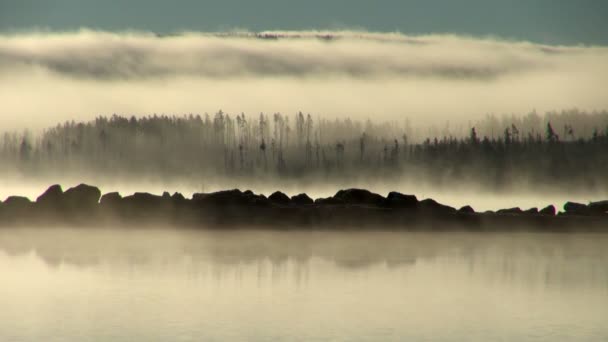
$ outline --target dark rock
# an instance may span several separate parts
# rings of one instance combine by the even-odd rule
[[[589,210],[594,214],[604,214],[608,213],[608,200],[604,200],[604,201],[591,202],[588,206]]]
[[[255,197],[251,195],[246,194],[237,189],[228,190],[211,193],[197,193],[193,195],[192,200],[196,203],[200,205],[225,206],[239,206],[246,205],[255,204]]]
[[[89,208],[95,206],[99,202],[101,195],[101,191],[96,187],[84,184],[81,184],[77,186],[69,189],[63,194],[63,198],[66,204],[71,208],[81,208],[85,207]]]
[[[457,211],[460,213],[472,214],[476,212],[474,210],[471,206],[467,205],[462,207]]]
[[[3,206],[13,208],[29,206],[32,202],[27,197],[17,196],[10,196],[3,202]]]
[[[51,186],[42,194],[36,199],[36,203],[41,205],[48,206],[55,206],[60,205],[63,195],[63,191],[61,186],[57,184]]]
[[[122,200],[122,196],[117,192],[112,192],[103,195],[100,200],[100,204],[106,206],[114,206],[119,205],[121,200]]]
[[[163,204],[167,199],[160,196],[154,195],[149,193],[145,193],[137,192],[132,195],[124,197],[121,201],[131,208],[157,208]]]
[[[175,192],[171,197],[172,200],[177,201],[184,201],[186,200],[184,196],[180,193],[179,192]]]
[[[353,188],[351,189],[341,190],[337,192],[333,197],[340,200],[345,204],[354,205],[359,205],[380,206],[386,199],[382,196],[365,189],[357,189]]]
[[[285,194],[279,191],[277,191],[273,193],[267,199],[276,204],[283,205],[288,205],[290,202],[290,198]]]
[[[542,215],[555,216],[556,212],[556,210],[554,206],[552,205],[548,205],[548,206],[540,210],[539,213],[540,214]]]
[[[247,190],[242,193],[245,195],[251,196],[254,195],[253,191],[249,190]]]
[[[385,201],[386,205],[390,207],[407,208],[414,208],[418,205],[418,201],[415,195],[410,195],[404,194],[397,192],[390,192],[387,197]]]
[[[521,214],[524,212],[518,207],[513,207],[515,208],[510,208],[497,210],[496,214]]]
[[[170,199],[171,197],[170,193],[166,191],[164,191],[162,195],[162,198],[166,199]]]
[[[314,203],[314,202],[306,193],[302,193],[291,197],[291,200],[294,204],[299,205],[310,205]]]
[[[434,214],[452,214],[456,212],[457,210],[453,207],[441,204],[432,199],[428,198],[430,199],[425,199],[419,202],[418,206],[421,210],[430,212]]]
[[[571,201],[564,203],[564,209],[567,215],[568,214],[581,215],[585,215],[589,214],[589,208],[584,204],[579,203],[575,202],[569,202]]]
[[[325,198],[319,198],[315,199],[314,203],[320,205],[340,205],[344,204],[344,201],[338,198],[332,197],[329,197]]]
[[[538,208],[534,207],[529,209],[528,209],[524,211],[523,212],[523,213],[528,214],[537,214],[539,213]]]

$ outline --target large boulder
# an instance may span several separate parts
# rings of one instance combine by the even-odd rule
[[[382,196],[365,189],[360,189],[352,188],[338,191],[333,197],[340,200],[345,204],[352,205],[357,205],[378,206],[382,205],[385,200],[386,199]]]
[[[225,206],[248,206],[253,205],[257,206],[268,205],[268,200],[262,195],[256,195],[250,191],[242,192],[236,188],[232,190],[228,190],[211,193],[197,193],[192,196],[192,201],[198,205]]]
[[[291,197],[292,204],[293,203],[297,205],[309,205],[314,203],[313,199],[309,197],[306,193],[302,193]]]
[[[464,206],[459,209],[458,210],[459,213],[472,214],[476,213],[475,212],[475,210],[469,205],[465,205],[467,206]]]
[[[402,193],[392,191],[388,195],[385,201],[386,205],[390,207],[405,208],[414,208],[418,205],[418,201],[415,195],[402,194]]]
[[[318,198],[314,200],[314,203],[318,205],[340,205],[344,204],[344,201],[341,199],[333,197],[329,197],[325,198]]]
[[[103,206],[119,206],[122,199],[122,196],[117,192],[111,192],[106,194],[104,194],[101,198],[99,203]]]
[[[287,195],[279,191],[275,191],[277,192],[272,193],[268,198],[271,202],[280,205],[289,205],[291,200],[290,199]]]
[[[69,189],[64,192],[63,197],[64,201],[69,207],[73,209],[82,208],[89,208],[95,206],[99,202],[101,195],[101,191],[96,187],[84,184],[80,184],[77,186]]]
[[[432,199],[428,198],[423,200],[418,203],[418,208],[426,213],[435,214],[452,214],[457,212],[456,208],[439,203]]]
[[[137,192],[132,195],[127,196],[122,199],[122,203],[128,205],[132,208],[136,208],[140,209],[145,208],[149,209],[150,208],[155,208],[159,207],[165,202],[170,199],[148,193],[142,192]]]
[[[540,215],[555,216],[556,212],[556,208],[553,205],[549,205],[539,211],[539,213]]]
[[[589,214],[589,208],[585,204],[574,202],[569,202],[571,201],[564,203],[564,210],[566,214],[581,215],[585,215]]]
[[[539,212],[538,208],[534,207],[528,209],[523,211],[523,213],[528,214],[534,215],[539,213]]]
[[[36,199],[36,203],[43,206],[48,207],[55,207],[60,206],[63,199],[63,192],[62,187],[58,184],[56,184],[51,186],[42,194]]]
[[[607,214],[608,212],[608,200],[603,200],[605,201],[590,202],[588,206],[589,211],[593,213],[594,214]]]
[[[26,207],[33,203],[27,197],[19,196],[8,196],[3,203],[4,207],[11,208]]]
[[[512,208],[500,209],[495,212],[498,214],[521,214],[524,212],[518,207],[514,207]]]

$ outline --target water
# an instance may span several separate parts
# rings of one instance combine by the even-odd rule
[[[269,341],[280,340],[333,341],[337,340],[496,341],[607,341],[608,332],[608,234],[446,233],[254,231],[209,232],[166,229],[105,230],[101,229],[32,229],[0,229],[0,341]]]

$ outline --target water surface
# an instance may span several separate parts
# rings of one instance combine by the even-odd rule
[[[0,229],[0,341],[111,341],[290,340],[332,340],[503,341],[606,341],[608,334],[608,234],[442,233],[291,231],[200,231],[165,229],[20,229]]]

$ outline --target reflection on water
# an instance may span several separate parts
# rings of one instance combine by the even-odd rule
[[[0,232],[0,341],[37,341],[110,340],[114,341],[287,340],[437,340],[442,341],[489,340],[573,340],[606,341],[608,335],[608,234],[438,233],[289,231],[238,231],[220,232],[161,229],[131,230],[7,229]]]

